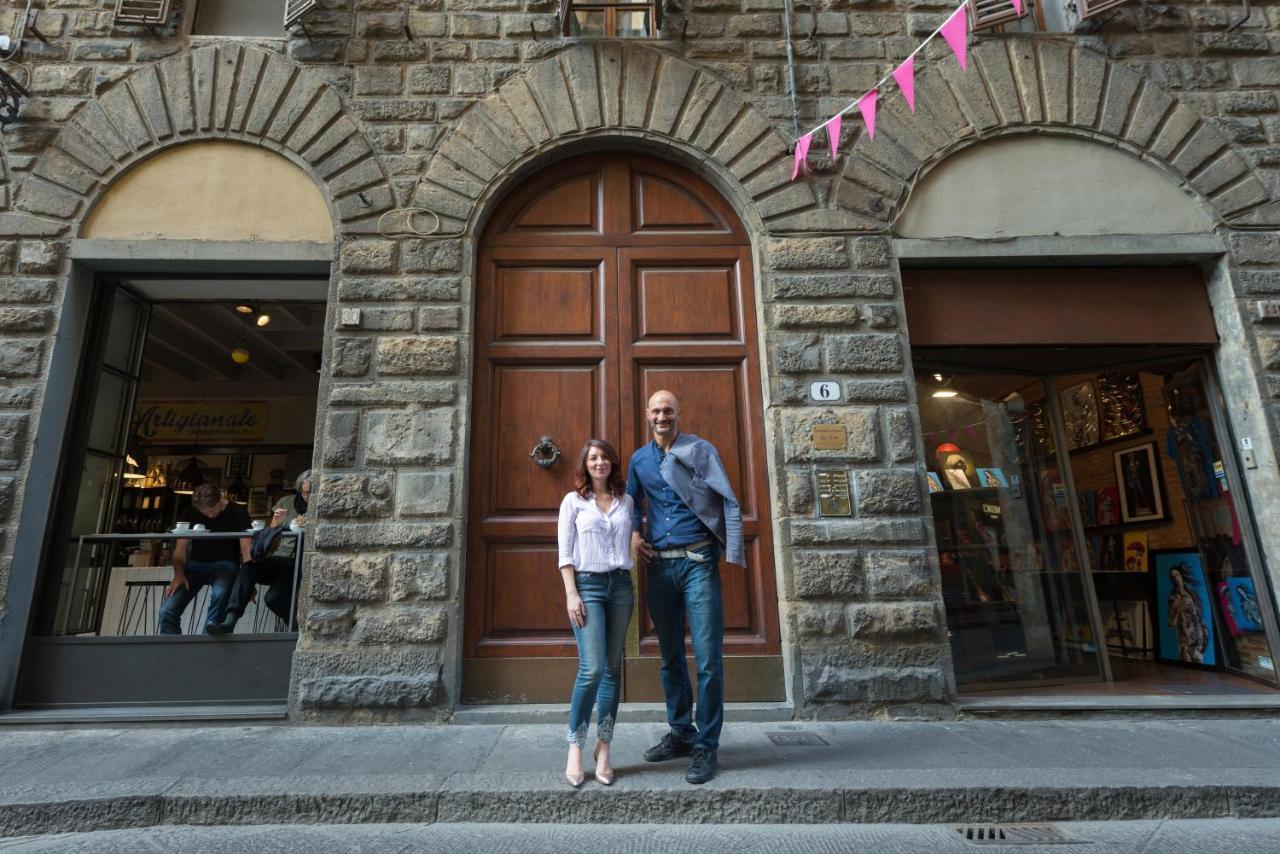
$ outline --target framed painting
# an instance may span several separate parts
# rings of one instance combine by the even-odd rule
[[[1100,440],[1100,427],[1096,388],[1090,379],[1062,390],[1060,395],[1065,435],[1068,451],[1097,444]]]
[[[1117,450],[1113,456],[1117,482],[1121,522],[1127,524],[1162,520],[1166,518],[1159,467],[1155,442]]]
[[[1210,596],[1199,553],[1193,550],[1164,550],[1152,552],[1151,557],[1155,576],[1158,638],[1158,656],[1160,660],[1194,665],[1211,666],[1217,664]]]
[[[250,489],[247,511],[251,517],[264,517],[269,516],[271,512],[271,508],[265,487],[254,487]]]

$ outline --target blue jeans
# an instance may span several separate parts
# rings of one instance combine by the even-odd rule
[[[573,688],[569,714],[568,742],[579,747],[584,746],[593,706],[597,709],[597,739],[602,742],[611,742],[620,696],[622,655],[634,601],[630,571],[623,570],[604,573],[576,573],[577,589],[583,601],[586,614],[585,626],[573,626],[579,652],[579,667]]]
[[[723,646],[724,624],[717,548],[712,544],[690,552],[698,558],[680,557],[652,560],[647,577],[646,603],[659,642],[662,660],[660,671],[671,733],[677,739],[713,750],[717,750],[723,722]],[[686,616],[691,637],[697,671],[696,730],[693,725],[693,696],[685,656]]]
[[[195,598],[203,586],[208,585],[212,587],[207,610],[207,622],[221,622],[225,616],[229,597],[237,572],[237,565],[231,561],[186,561],[185,572],[190,588],[180,587],[163,601],[159,610],[159,634],[181,634],[181,618],[191,600]]]

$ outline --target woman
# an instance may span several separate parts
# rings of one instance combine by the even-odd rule
[[[609,442],[592,438],[582,447],[575,475],[575,489],[565,496],[560,507],[558,528],[559,566],[565,589],[567,614],[578,644],[579,667],[572,694],[568,733],[569,750],[565,773],[567,782],[576,789],[583,784],[582,754],[593,706],[597,708],[597,744],[594,751],[596,780],[607,786],[614,780],[609,754],[619,700],[623,646],[633,607],[631,540],[633,501],[626,493],[619,455]]]

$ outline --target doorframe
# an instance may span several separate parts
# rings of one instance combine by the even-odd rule
[[[312,274],[329,280],[327,303],[331,314],[336,303],[336,242],[211,241],[189,240],[97,240],[73,239],[68,242],[70,267],[57,317],[55,334],[44,382],[33,452],[24,485],[23,507],[14,529],[21,534],[15,538],[4,621],[0,619],[0,712],[14,709],[23,655],[36,612],[41,558],[50,526],[57,477],[71,425],[69,421],[77,395],[76,378],[88,340],[93,291],[98,273],[168,273],[184,275],[253,275]],[[327,373],[321,372],[316,423],[322,424],[327,398]],[[334,325],[327,317],[325,336],[332,336]]]

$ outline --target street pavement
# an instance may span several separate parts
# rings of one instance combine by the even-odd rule
[[[698,788],[684,782],[684,761],[650,765],[640,755],[664,733],[661,723],[620,723],[615,740],[616,783],[607,789],[591,779],[578,791],[562,781],[565,746],[563,725],[246,726],[91,729],[0,728],[0,835],[76,832],[172,825],[544,823],[553,824],[809,824],[1280,818],[1280,721],[1267,719],[731,723],[724,729],[718,778]]]
[[[313,854],[317,851],[388,854],[447,852],[454,854],[563,854],[574,851],[608,854],[741,852],[745,854],[843,854],[1094,854],[1273,854],[1280,849],[1280,820],[1197,820],[1059,824],[1054,827],[1073,842],[1021,845],[980,845],[969,843],[953,827],[934,825],[557,825],[416,824],[224,827],[169,826],[143,829],[0,839],[2,854],[138,854],[142,852],[189,852],[193,854]]]

